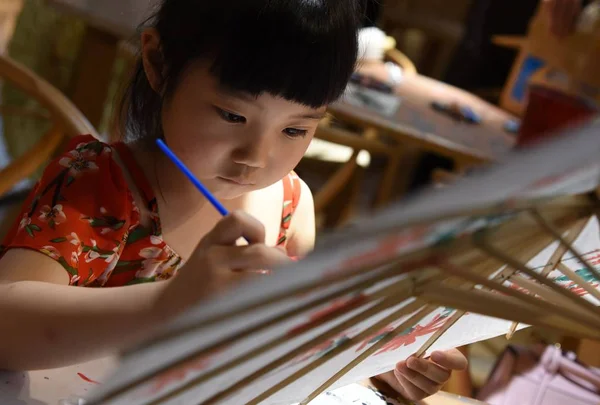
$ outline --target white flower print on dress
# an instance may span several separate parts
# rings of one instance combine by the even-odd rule
[[[60,203],[51,208],[49,205],[44,205],[40,210],[39,220],[49,224],[51,226],[58,225],[65,222],[67,218],[63,211],[63,207]]]
[[[164,242],[163,241],[162,237],[153,235],[151,235],[150,238],[151,243],[154,245],[159,245]]]
[[[99,276],[97,280],[101,285],[105,284],[115,268],[118,263],[119,259],[119,245],[112,249],[113,253],[105,258],[105,262],[108,264],[103,273]]]
[[[66,235],[66,240],[67,238],[68,242],[75,246],[79,247],[78,248],[76,253],[78,257],[83,253],[84,246],[77,234],[74,232],[69,233],[71,234]]]
[[[76,253],[78,252],[72,252],[71,255],[71,266],[75,268],[78,268],[79,266],[79,255]]]
[[[171,254],[165,249],[154,247],[148,247],[140,250],[139,255],[147,260],[142,261],[142,269],[136,273],[136,278],[150,278],[154,277],[160,280],[170,278],[177,269],[180,259],[175,255]]]
[[[86,263],[88,263],[101,257],[100,253],[99,253],[93,249],[97,247],[97,243],[95,239],[91,239],[91,246],[90,250],[86,253],[85,258]]]
[[[27,226],[31,224],[31,219],[27,213],[25,214],[24,214],[19,224],[19,230],[21,230],[25,228]]]
[[[69,169],[69,173],[73,178],[78,177],[82,172],[97,170],[99,168],[95,162],[96,154],[90,150],[84,150],[80,151],[76,149],[69,152],[68,157],[64,157],[59,160],[60,165]],[[86,145],[82,144],[78,145],[78,149]]]
[[[45,246],[40,249],[40,252],[50,257],[55,260],[59,260],[61,256],[60,251],[59,253],[58,249],[53,246]]]

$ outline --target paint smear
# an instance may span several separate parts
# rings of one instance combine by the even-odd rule
[[[100,383],[91,379],[82,373],[78,372],[77,375],[82,379],[87,382],[94,384],[100,384]]]

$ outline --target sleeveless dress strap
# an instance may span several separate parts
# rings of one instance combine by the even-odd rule
[[[282,217],[279,236],[277,245],[280,246],[285,247],[287,240],[287,232],[290,226],[291,220],[300,201],[301,189],[301,185],[299,177],[293,172],[291,172],[282,179],[283,187],[283,200]]]

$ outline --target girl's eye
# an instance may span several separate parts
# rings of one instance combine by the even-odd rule
[[[246,118],[240,115],[218,108],[216,108],[216,109],[218,113],[221,117],[224,120],[230,123],[244,123],[246,122]]]
[[[308,132],[309,131],[295,128],[285,128],[283,132],[288,136],[293,138],[296,137],[305,137]]]

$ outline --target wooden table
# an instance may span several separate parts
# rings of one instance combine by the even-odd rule
[[[417,75],[406,77],[396,89],[396,94],[402,98],[401,104],[394,116],[385,116],[371,109],[363,108],[341,101],[331,105],[330,110],[336,117],[362,125],[374,127],[391,135],[399,142],[446,156],[462,164],[471,164],[495,160],[514,146],[515,136],[504,130],[504,124],[515,118],[496,107],[465,91],[424,76]],[[445,102],[456,102],[460,105],[471,107],[483,120],[479,125],[458,122],[432,109],[430,104],[434,101]]]
[[[405,188],[412,177],[418,160],[423,152],[433,152],[451,159],[458,170],[474,165],[497,160],[515,145],[515,136],[504,129],[505,124],[515,118],[496,107],[469,93],[425,76],[415,75],[405,77],[395,90],[396,94],[402,98],[400,106],[394,115],[386,116],[372,109],[357,106],[341,100],[330,107],[330,112],[341,120],[351,122],[362,127],[372,127],[392,137],[405,151],[396,162],[389,162],[383,181],[386,184],[379,188],[384,194],[393,188]],[[455,102],[462,106],[468,106],[481,117],[481,123],[477,125],[458,122],[449,117],[434,110],[430,105],[434,101],[450,103]],[[381,195],[377,198],[381,205],[389,200],[389,195]],[[399,181],[395,178],[399,175],[404,179]]]

